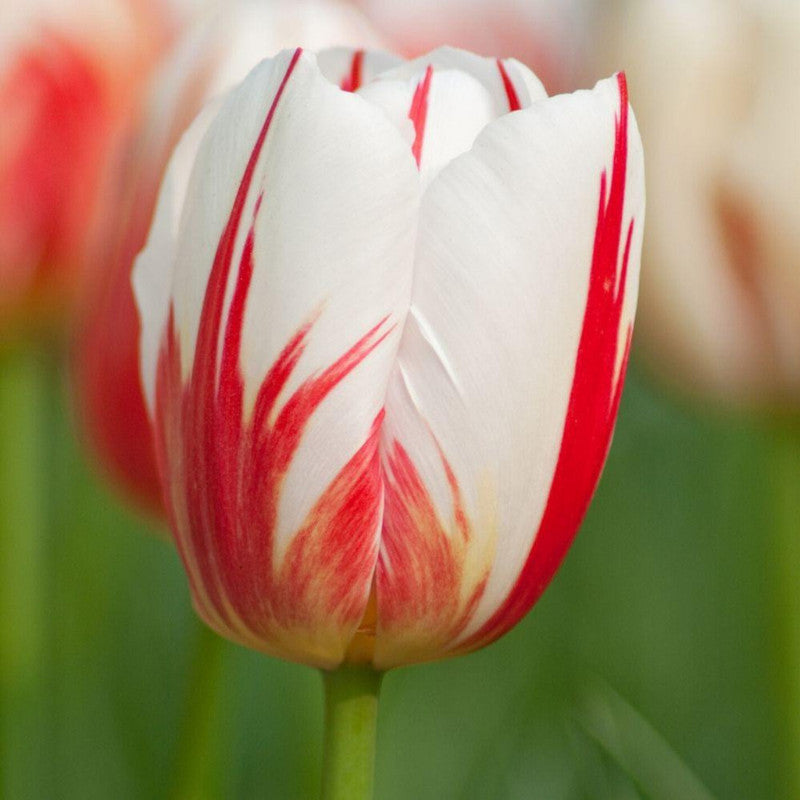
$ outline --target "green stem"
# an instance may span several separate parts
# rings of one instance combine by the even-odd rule
[[[177,752],[173,776],[174,780],[171,796],[174,800],[197,800],[218,795],[214,788],[218,778],[216,771],[219,764],[218,743],[221,674],[224,662],[225,641],[202,623],[198,626],[196,643],[191,663],[185,703],[182,713]]]
[[[325,697],[325,725],[322,794],[322,800],[370,800],[373,795],[373,786],[378,698],[382,674],[369,667],[345,665],[335,670],[323,673]]]
[[[44,796],[43,752],[46,726],[45,699],[45,593],[47,588],[45,540],[47,527],[45,438],[47,378],[47,366],[38,349],[20,347],[1,353],[0,358],[0,541],[0,719],[0,763],[2,771],[0,795],[8,797]]]
[[[790,425],[777,428],[773,441],[771,484],[773,492],[774,525],[773,566],[775,579],[776,647],[776,660],[780,667],[778,694],[778,708],[781,716],[783,751],[782,782],[786,787],[785,797],[800,797],[800,428]]]

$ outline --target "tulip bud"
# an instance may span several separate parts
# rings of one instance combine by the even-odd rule
[[[609,21],[604,54],[607,63],[624,64],[629,71],[649,155],[648,177],[653,207],[645,253],[647,268],[642,288],[640,341],[654,369],[689,392],[749,405],[798,405],[800,397],[800,207],[796,200],[800,161],[794,121],[800,117],[800,102],[795,77],[800,67],[800,5],[783,1],[659,0],[643,3],[621,2],[618,15]]]
[[[538,80],[524,65],[443,49],[370,78],[374,54],[285,52],[259,65],[241,85],[203,111],[177,146],[164,179],[149,239],[133,270],[142,328],[142,375],[175,539],[188,574],[196,610],[219,634],[266,653],[323,667],[356,660],[380,669],[462,653],[488,643],[512,627],[537,600],[565,555],[592,495],[608,448],[621,392],[635,308],[644,211],[642,150],[623,75],[602,82],[592,91],[548,99]],[[357,79],[341,84],[341,66],[350,63]]]
[[[76,405],[86,433],[106,472],[143,508],[156,515],[163,513],[160,483],[152,443],[151,425],[146,413],[139,375],[139,322],[132,293],[131,274],[134,257],[144,246],[162,175],[174,145],[200,109],[202,103],[240,81],[260,60],[300,41],[314,49],[335,44],[380,45],[379,38],[356,10],[331,0],[298,0],[269,2],[238,0],[215,14],[200,14],[187,26],[155,73],[142,114],[127,150],[114,223],[105,226],[103,241],[86,275],[73,356],[74,385],[78,396]],[[341,64],[340,81],[349,80],[352,68],[349,62]],[[361,70],[373,69],[373,63],[365,64],[359,62]]]
[[[99,225],[109,216],[106,205],[108,182],[141,90],[153,62],[170,35],[172,20],[158,4],[139,0],[81,0],[67,4],[30,1],[4,4],[0,19],[0,107],[4,119],[0,128],[0,328],[5,329],[66,309]]]

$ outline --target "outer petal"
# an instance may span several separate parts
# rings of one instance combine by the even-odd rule
[[[412,302],[387,400],[380,450],[386,475],[384,528],[376,580],[377,619],[374,661],[381,668],[482,645],[511,627],[536,600],[564,556],[590,499],[609,444],[621,388],[636,297],[643,218],[643,171],[641,145],[621,77],[600,83],[594,91],[556,98],[494,122],[478,139],[473,150],[452,162],[429,187],[423,201]]]
[[[199,150],[182,217],[173,280],[173,311],[160,357],[156,397],[158,444],[178,543],[188,571],[198,612],[208,623],[227,636],[270,653],[324,666],[337,664],[364,613],[377,555],[382,493],[377,441],[386,389],[409,299],[417,214],[418,178],[410,152],[389,122],[360,98],[340,91],[321,76],[313,58],[296,51],[261,65],[224,103]]]

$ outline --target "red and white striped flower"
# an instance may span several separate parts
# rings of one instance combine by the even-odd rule
[[[150,237],[133,273],[142,326],[142,375],[156,430],[157,448],[174,535],[187,570],[196,608],[207,624],[230,639],[271,654],[328,668],[350,659],[383,668],[460,653],[482,646],[509,630],[537,600],[565,555],[592,495],[609,445],[623,382],[636,300],[644,208],[642,150],[622,74],[602,82],[592,91],[547,99],[539,81],[523,65],[444,49],[377,74],[386,59],[378,54],[336,51],[315,57],[297,49],[260,64],[239,87],[201,114],[178,145],[164,181]]]

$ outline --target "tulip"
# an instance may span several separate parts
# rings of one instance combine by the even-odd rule
[[[361,85],[355,96],[326,79],[324,69],[336,52],[314,57],[297,50],[261,64],[236,91],[200,115],[176,150],[165,178],[149,240],[133,274],[142,324],[142,375],[155,427],[172,522],[200,615],[223,635],[269,653],[329,668],[348,658],[367,660],[380,669],[474,648],[510,628],[537,598],[565,553],[597,480],[615,420],[635,305],[643,209],[641,148],[621,75],[590,92],[547,100],[535,76],[517,62],[484,60],[459,51],[440,50]]]
[[[200,616],[224,637],[269,654],[329,669],[329,730],[369,731],[380,670],[471,651],[499,637],[524,615],[548,584],[574,537],[603,466],[619,404],[635,309],[644,210],[642,149],[622,74],[600,83],[593,91],[549,99],[535,76],[521,64],[444,49],[370,77],[380,54],[325,52],[317,58],[298,49],[262,63],[235,89],[203,111],[177,146],[164,179],[149,239],[133,270],[142,328],[142,375],[173,532]],[[326,759],[326,797],[368,796],[367,779],[356,788],[334,732]],[[342,87],[337,75],[348,62],[356,78]]]
[[[619,5],[619,16],[609,20],[605,60],[628,67],[650,156],[648,173],[654,209],[644,256],[648,267],[642,288],[641,345],[654,370],[684,391],[720,402],[754,407],[781,406],[797,409],[800,398],[800,207],[795,199],[800,167],[794,121],[800,116],[800,101],[794,80],[800,66],[800,6],[780,0],[753,3],[718,0],[653,0],[645,4],[631,1]]]
[[[107,215],[109,183],[132,114],[153,62],[170,37],[174,20],[168,9],[148,0],[83,0],[68,4],[29,1],[21,4],[7,3],[0,14],[0,107],[4,119],[0,133],[0,325],[3,329],[60,314],[68,307],[79,271],[83,268],[98,228]]]
[[[216,13],[199,13],[186,27],[156,71],[123,161],[122,190],[112,224],[104,225],[103,239],[85,276],[72,359],[76,407],[87,441],[105,471],[137,506],[157,517],[164,514],[151,430],[139,379],[139,324],[130,279],[134,257],[144,246],[162,175],[175,144],[205,101],[242,80],[250,69],[262,59],[299,42],[313,49],[340,44],[380,46],[381,41],[358,11],[346,5],[328,0],[256,2],[252,0],[237,0]],[[343,65],[340,80],[350,79],[350,63]]]

